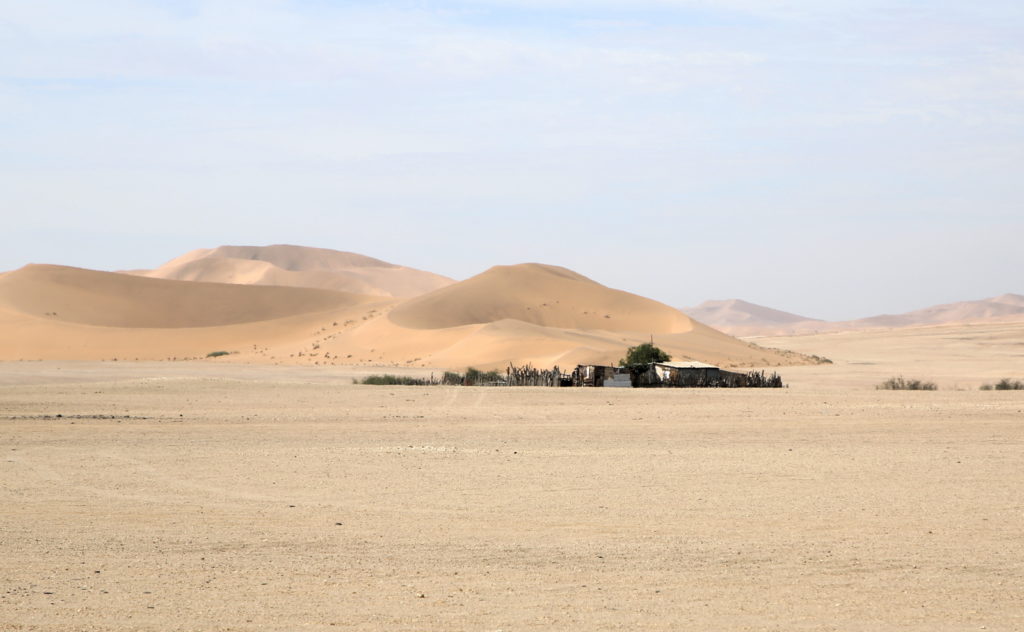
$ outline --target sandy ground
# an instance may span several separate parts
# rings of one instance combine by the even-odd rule
[[[351,369],[155,363],[0,363],[0,630],[546,630],[550,629],[773,630],[1024,630],[1024,393],[964,391],[896,393],[831,383],[819,374],[800,374],[792,388],[772,391],[355,387]]]
[[[794,387],[822,387],[844,389],[872,388],[887,378],[900,375],[909,378],[934,382],[941,390],[976,389],[983,384],[996,382],[1003,377],[1024,381],[1024,322],[963,324],[882,330],[868,330],[782,337],[749,338],[755,344],[824,356],[833,361],[832,365],[788,367],[778,369]]]

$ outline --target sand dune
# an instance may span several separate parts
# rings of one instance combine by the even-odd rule
[[[482,368],[502,367],[509,363],[569,367],[581,362],[613,363],[623,356],[626,348],[655,338],[655,342],[677,359],[698,359],[730,366],[791,364],[807,361],[801,356],[758,348],[689,319],[682,312],[655,301],[606,287],[569,270],[539,263],[495,267],[470,279],[383,310],[386,316],[324,335],[299,349],[288,349],[288,355],[328,353],[336,360],[343,353],[346,360],[363,363],[456,367],[472,365]]]
[[[331,318],[357,318],[383,299],[323,290],[280,287],[261,287],[149,279],[120,274],[49,265],[31,265],[0,276],[0,360],[41,359],[165,359],[203,356],[212,351],[222,350],[254,353],[259,345],[297,343],[308,338],[330,313]]]
[[[401,326],[413,328],[441,328],[511,319],[544,326],[571,329],[597,329],[611,331],[645,331],[651,333],[666,333],[688,331],[692,326],[690,319],[677,310],[658,302],[625,292],[610,289],[565,268],[539,264],[522,264],[513,266],[497,266],[468,280],[405,302],[391,313],[390,319]]]
[[[581,362],[615,363],[628,348],[654,338],[657,344],[678,359],[696,359],[728,366],[777,365],[806,362],[803,356],[756,347],[691,320],[682,313],[661,303],[606,287],[564,268],[535,264],[496,267],[466,281],[411,299],[402,300],[318,289],[166,280],[48,265],[31,265],[0,277],[0,359],[156,359],[202,357],[215,349],[239,352],[221,361],[326,365],[416,366],[445,368],[502,367],[509,363],[569,367]]]
[[[286,245],[263,246],[223,246],[212,249],[195,250],[170,261],[155,270],[128,272],[153,278],[255,285],[271,285],[339,290],[358,294],[401,297],[416,296],[453,283],[451,279],[432,273],[396,265],[359,254],[325,249]]]
[[[959,302],[934,306],[901,314],[877,316],[847,321],[826,321],[807,318],[735,299],[726,301],[708,301],[694,308],[683,308],[685,313],[722,331],[739,336],[771,336],[882,328],[898,328],[967,323],[979,323],[1024,320],[1024,296],[1013,294],[1005,294],[1000,296],[981,300]]]
[[[342,309],[369,302],[370,297],[338,292],[303,288],[265,287],[148,279],[127,275],[51,265],[30,265],[0,278],[0,306],[31,316],[48,318],[56,321],[121,328],[186,328],[220,326],[277,319],[305,313]]]

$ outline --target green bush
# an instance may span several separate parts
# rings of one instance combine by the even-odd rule
[[[930,382],[914,379],[906,379],[901,376],[890,378],[875,387],[879,390],[915,390],[934,391],[938,389],[934,382]]]
[[[456,372],[446,371],[443,375],[441,383],[447,385],[462,385],[464,381],[464,376]]]
[[[671,360],[671,356],[651,343],[644,343],[637,346],[628,348],[626,356],[619,361],[619,366],[625,367],[635,365],[643,365],[658,362],[666,362]]]
[[[481,371],[473,367],[467,367],[464,379],[464,383],[471,386],[481,384],[485,384],[505,381],[505,376],[493,370],[486,372]]]
[[[223,356],[230,355],[231,352],[220,350],[216,351],[209,352],[206,357],[211,358],[219,357]]]
[[[433,383],[430,379],[422,378],[416,378],[405,376],[398,376],[390,374],[384,374],[382,375],[371,375],[362,379],[360,383],[366,385],[392,385],[417,386],[432,385]]]
[[[1024,390],[1024,382],[1008,378],[1004,378],[994,384],[985,384],[980,387],[980,390],[988,391],[993,390]]]
[[[450,371],[446,371],[441,378],[441,384],[450,385],[465,385],[470,386],[486,384],[506,383],[506,375],[494,370],[485,372],[473,367],[467,367],[465,374]]]

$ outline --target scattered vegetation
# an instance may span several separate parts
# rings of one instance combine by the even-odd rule
[[[649,364],[655,362],[666,362],[671,360],[671,356],[664,351],[650,343],[644,343],[637,346],[628,348],[626,356],[619,361],[619,366],[626,367],[626,366],[643,365]]]
[[[434,385],[438,383],[430,378],[417,378],[406,376],[399,376],[391,374],[385,374],[381,375],[371,375],[362,379],[359,383],[369,385],[393,385],[416,386]]]
[[[890,378],[875,387],[879,390],[913,390],[934,391],[938,389],[934,382],[930,382],[914,379],[906,379],[901,376]]]
[[[1024,390],[1024,383],[1020,380],[1015,380],[1008,378],[1004,378],[994,384],[983,384],[979,389],[985,391],[996,390]]]
[[[212,358],[230,355],[232,352],[221,350],[216,351],[212,351],[205,356],[208,358]]]
[[[482,385],[505,384],[505,375],[493,370],[485,372],[469,366],[464,374],[449,371],[444,374],[441,381],[442,384],[455,385],[465,385],[469,386]]]
[[[822,356],[813,355],[808,356],[818,364],[833,364],[832,360]]]
[[[468,386],[506,384],[505,375],[495,371],[481,371],[470,366],[464,373],[446,371],[439,381],[432,374],[430,378],[420,378],[387,374],[377,374],[368,376],[359,380],[354,378],[352,383],[371,385],[397,385],[414,386],[449,385],[464,385]]]
[[[443,375],[441,382],[446,385],[460,385],[463,383],[464,377],[463,375],[456,372],[446,371]]]

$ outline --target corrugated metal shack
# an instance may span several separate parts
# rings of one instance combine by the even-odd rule
[[[654,363],[629,367],[619,367],[599,365],[578,365],[571,375],[562,377],[562,386],[655,388],[659,387],[700,388],[708,387],[715,388],[778,388],[783,386],[781,377],[774,373],[767,375],[762,371],[740,373],[724,370],[716,366],[696,361],[675,361]]]
[[[686,362],[667,362],[631,367],[620,367],[601,365],[578,365],[572,374],[572,385],[591,387],[615,387],[706,386],[717,384],[724,372],[714,365],[693,361]]]
[[[696,361],[667,361],[649,365],[646,371],[636,373],[633,377],[633,386],[638,387],[657,387],[661,386],[678,387],[704,387],[718,384],[727,375],[740,375],[724,371],[713,365]]]
[[[624,367],[620,367],[597,365],[578,365],[571,375],[571,382],[573,386],[603,387],[629,387],[633,386],[629,369]]]

